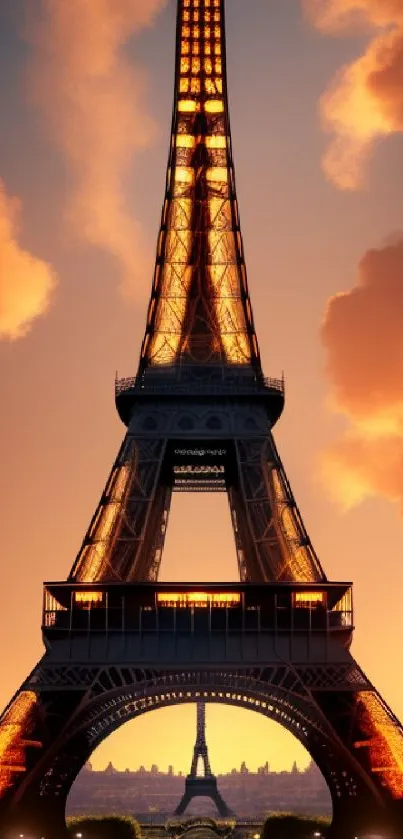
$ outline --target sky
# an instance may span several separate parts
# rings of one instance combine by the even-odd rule
[[[274,434],[304,520],[329,579],[353,580],[356,623],[353,654],[397,715],[403,718],[403,690],[396,653],[403,643],[401,592],[403,585],[403,331],[400,325],[403,300],[403,138],[403,0],[227,0],[228,69],[232,131],[238,195],[252,301],[265,373],[286,376],[286,408]],[[1,572],[0,619],[2,673],[0,701],[4,706],[42,654],[40,627],[43,580],[63,580],[70,570],[124,432],[114,408],[114,376],[135,374],[143,334],[165,178],[173,88],[175,12],[174,0],[69,0],[3,0],[0,9],[0,352],[2,392],[0,419]],[[161,574],[161,580],[236,580],[236,561],[228,508],[224,497],[174,495]],[[129,723],[105,741],[91,760],[99,768],[110,760],[119,768],[157,765],[189,771],[196,713],[191,705],[155,711]],[[251,770],[267,761],[276,769],[308,763],[308,756],[288,733],[253,712],[209,705],[207,721],[213,771],[225,772],[245,760]]]

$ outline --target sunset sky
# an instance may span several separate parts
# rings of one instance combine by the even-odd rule
[[[403,641],[403,202],[403,0],[226,0],[230,105],[237,185],[252,301],[265,372],[275,376],[286,372],[286,409],[274,434],[308,530],[329,579],[354,581],[356,625],[353,653],[394,711],[403,719],[403,683],[400,660]],[[165,179],[173,91],[175,0],[2,0],[0,13],[0,356],[2,389],[0,420],[2,574],[0,605],[2,674],[0,704],[4,705],[42,654],[40,622],[43,580],[63,580],[68,574],[124,432],[114,408],[114,375],[134,375],[144,328]],[[228,580],[236,578],[236,560],[226,498],[174,495],[161,576],[163,580]],[[100,768],[110,760],[119,768],[158,765],[188,771],[195,730],[195,708],[184,706],[152,712],[125,726],[102,745],[91,761]],[[286,731],[250,712],[209,705],[207,717],[213,771],[227,771],[244,759],[252,770],[267,760],[276,769],[309,761],[303,750]]]

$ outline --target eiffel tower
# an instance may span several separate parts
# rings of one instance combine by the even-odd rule
[[[175,811],[175,815],[183,815],[192,799],[196,797],[209,797],[214,803],[220,816],[224,818],[233,815],[218,790],[216,777],[212,773],[209,760],[206,736],[206,727],[205,714],[206,706],[204,702],[197,702],[197,731],[190,773],[186,778],[184,795]],[[204,775],[198,775],[198,769],[199,760],[203,762]]]
[[[281,723],[306,747],[328,784],[333,804],[332,838],[345,839],[372,833],[403,837],[403,732],[400,724],[349,652],[354,626],[350,583],[328,581],[305,529],[271,432],[284,406],[284,381],[264,378],[249,295],[233,165],[227,91],[224,0],[178,0],[175,87],[167,179],[148,316],[137,376],[116,381],[116,406],[127,433],[67,581],[45,583],[42,625],[45,652],[0,717],[0,835],[64,836],[66,800],[73,781],[99,743],[128,719],[159,707],[191,701],[214,701],[251,709]],[[157,582],[172,491],[228,492],[240,579],[230,584],[164,584]]]

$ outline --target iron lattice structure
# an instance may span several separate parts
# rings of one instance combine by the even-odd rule
[[[198,797],[209,797],[214,803],[220,816],[225,818],[231,816],[232,814],[219,792],[217,786],[217,781],[211,770],[206,737],[206,704],[202,701],[198,701],[196,707],[197,708],[196,739],[190,773],[186,778],[184,794],[175,812],[177,816],[183,815],[193,798]],[[204,773],[201,775],[198,774],[198,765],[200,760],[202,762]]]
[[[263,377],[248,290],[233,167],[226,78],[224,0],[178,0],[175,92],[168,172],[151,298],[137,376],[116,381],[116,408],[128,431],[67,582],[45,585],[42,628],[46,652],[6,708],[0,720],[0,835],[31,831],[37,836],[63,835],[66,798],[76,775],[99,743],[125,721],[157,707],[189,701],[230,703],[254,710],[280,722],[304,744],[327,780],[333,803],[332,837],[350,839],[370,827],[403,836],[403,732],[400,724],[350,654],[353,623],[350,583],[329,583],[308,537],[273,439],[272,430],[284,407],[284,382]],[[222,491],[228,494],[239,567],[239,583],[178,585],[157,583],[172,491]]]

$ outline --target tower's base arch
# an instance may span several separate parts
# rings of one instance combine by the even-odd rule
[[[45,837],[65,835],[65,806],[70,789],[81,769],[101,742],[126,722],[150,711],[167,706],[200,701],[228,704],[255,711],[279,723],[299,740],[309,753],[324,776],[332,799],[333,819],[330,836],[340,839],[349,839],[368,828],[378,827],[382,822],[382,810],[373,807],[373,791],[367,789],[365,780],[359,766],[354,767],[342,744],[336,740],[329,725],[304,687],[286,667],[249,668],[229,670],[207,669],[145,670],[112,667],[99,673],[90,690],[79,700],[67,726],[62,729],[43,760],[39,761],[28,777],[18,797],[2,813],[6,836],[14,836],[16,829],[23,832],[30,829],[36,835]],[[40,694],[44,713],[51,708],[56,697],[53,691]]]

